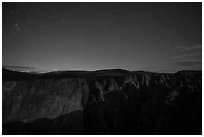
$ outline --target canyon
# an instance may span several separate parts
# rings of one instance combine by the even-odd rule
[[[93,71],[59,71],[40,74],[36,73],[17,72],[2,68],[2,134],[7,135],[57,135],[62,134],[75,135],[73,134],[83,135],[87,134],[92,135],[123,135],[127,134],[132,135],[177,135],[202,134],[202,71],[179,71],[175,73],[160,73],[141,71],[130,71],[119,69],[113,69]]]

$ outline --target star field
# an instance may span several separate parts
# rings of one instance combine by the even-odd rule
[[[108,68],[121,68],[131,70],[141,70],[163,72],[172,72],[184,69],[201,69],[202,61],[202,3],[136,3],[138,2],[130,3],[64,3],[15,3],[3,2],[3,19],[2,23],[3,27],[3,42],[2,46],[3,58],[3,66],[20,66],[33,67],[37,70],[92,70]]]

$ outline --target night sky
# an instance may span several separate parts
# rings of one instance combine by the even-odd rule
[[[2,23],[2,65],[12,68],[29,69],[34,71],[79,70],[92,70],[116,68],[120,68],[130,70],[140,70],[162,72],[174,72],[180,70],[202,70],[202,3],[140,3],[136,2],[132,3],[42,3],[4,3],[2,5],[3,16]]]

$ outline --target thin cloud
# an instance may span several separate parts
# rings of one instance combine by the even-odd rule
[[[3,66],[3,68],[14,69],[36,69],[34,67],[20,66]]]
[[[202,49],[202,45],[198,44],[197,45],[191,46],[179,46],[174,49],[182,51],[187,51],[200,50],[201,51]]]
[[[2,66],[2,67],[10,70],[22,72],[37,73],[47,73],[51,71],[43,70],[39,70],[34,67],[22,66]]]
[[[202,45],[196,45],[191,47],[187,47],[183,50],[187,51],[198,50],[202,50]]]
[[[3,66],[3,68],[9,69],[15,71],[28,72],[33,71],[36,69],[34,67],[20,66]]]
[[[183,46],[179,46],[175,48],[175,49],[180,52],[176,55],[172,56],[173,62],[175,62],[175,63],[178,67],[187,68],[185,67],[193,69],[196,68],[200,68],[201,70],[202,66],[202,45],[197,44],[199,45],[189,46],[191,47]]]
[[[202,60],[185,60],[183,61],[179,61],[175,63],[180,67],[193,67],[198,66],[202,67]]]
[[[191,53],[185,53],[173,56],[172,58],[177,60],[190,59],[201,59],[202,57],[202,53],[201,52],[195,53],[189,52]]]

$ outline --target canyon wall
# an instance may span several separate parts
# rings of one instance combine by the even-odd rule
[[[8,80],[7,75],[3,75],[2,94],[2,108],[3,134],[202,134],[202,76],[201,71],[182,71],[170,74],[143,72],[124,72],[119,71],[110,72],[102,72],[89,73],[80,77],[78,76],[65,77],[61,74],[64,77],[39,77],[27,76],[30,78],[15,78],[12,79],[11,73]],[[51,124],[46,124],[40,129],[38,124],[32,124],[39,120],[43,121],[43,119],[51,120]],[[16,124],[22,127],[20,131],[16,129]],[[53,126],[48,131],[44,128],[51,125]],[[58,126],[58,132],[50,132]],[[79,130],[74,128],[82,127]],[[29,125],[29,133],[27,128]]]

